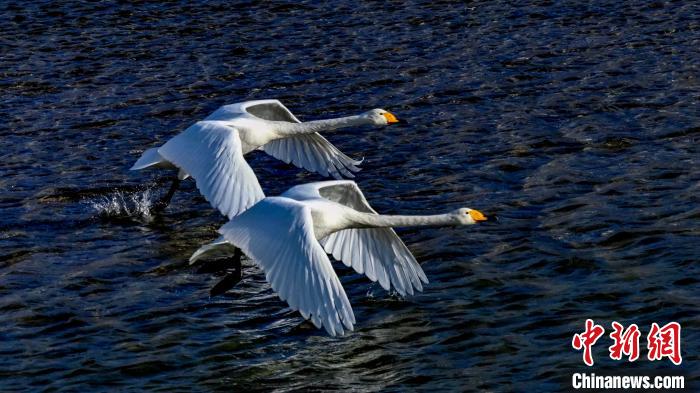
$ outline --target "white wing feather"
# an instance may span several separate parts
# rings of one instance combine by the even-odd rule
[[[265,197],[254,173],[243,157],[241,145],[237,130],[214,121],[200,121],[170,140],[157,150],[159,154],[193,177],[200,192],[211,204],[227,217],[232,218]]]
[[[322,175],[327,177],[331,176],[337,179],[345,177],[354,178],[353,172],[357,172],[361,169],[356,166],[361,164],[362,161],[354,160],[343,153],[319,133],[300,135],[274,140],[262,146],[262,149],[268,154],[280,160]]]
[[[291,163],[298,167],[327,176],[332,176],[338,179],[344,177],[354,177],[353,173],[361,169],[357,167],[362,161],[351,159],[318,133],[293,136],[268,142],[260,148],[266,153],[286,163]],[[277,100],[262,100],[221,107],[206,119],[230,119],[243,113],[249,113],[267,120],[301,123],[287,107]]]
[[[268,154],[280,160],[322,175],[327,177],[331,176],[337,179],[345,177],[354,178],[353,172],[361,170],[356,166],[361,164],[362,160],[354,160],[343,153],[319,133],[313,133],[293,136],[268,142],[260,148]],[[206,120],[231,120],[243,114],[249,114],[267,120],[301,123],[279,100],[270,99],[244,102],[236,104],[222,106],[206,118]]]
[[[384,289],[389,290],[390,284],[402,295],[414,293],[414,288],[421,292],[423,288],[421,282],[428,284],[428,280],[422,269],[406,246],[391,228],[364,228],[362,229],[347,229],[331,234],[322,240],[323,248],[336,259],[351,267],[357,272],[366,275],[371,281],[378,281]]]
[[[314,236],[313,221],[309,208],[298,202],[287,198],[268,197],[224,225],[219,231],[225,239],[231,242],[262,267],[266,274],[266,278],[281,299],[286,301],[292,309],[299,310],[303,317],[311,320],[317,328],[323,326],[331,335],[344,334],[344,329],[353,330],[355,318],[347,296],[326,254]]]
[[[390,284],[402,295],[414,293],[414,289],[422,292],[422,283],[428,283],[428,279],[413,255],[392,228],[362,228],[360,229],[347,229],[336,232],[321,240],[324,249],[336,259],[351,267],[357,272],[366,275],[371,281],[378,281],[384,289],[389,290]],[[367,201],[358,186],[351,180],[320,182],[317,188],[319,196],[363,212],[377,214]]]

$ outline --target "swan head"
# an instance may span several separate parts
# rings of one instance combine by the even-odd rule
[[[399,123],[401,121],[393,114],[383,109],[373,109],[366,112],[362,115],[371,121],[371,123],[375,125],[381,126]]]
[[[484,214],[477,210],[468,208],[461,208],[456,210],[451,214],[455,216],[458,225],[472,225],[485,220],[486,222],[487,218]]]

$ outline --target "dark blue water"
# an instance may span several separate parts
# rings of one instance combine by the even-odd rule
[[[0,32],[0,141],[0,386],[2,391],[149,390],[169,391],[334,389],[400,391],[413,388],[466,391],[562,391],[569,387],[572,372],[686,375],[687,385],[700,384],[698,300],[700,296],[700,7],[693,2],[510,2],[497,0],[464,4],[448,2],[268,2],[168,2],[163,4],[2,2]],[[164,214],[149,214],[149,204],[167,188],[168,171],[132,172],[127,170],[145,148],[160,144],[225,103],[278,97],[302,120],[349,115],[380,106],[410,121],[406,126],[342,130],[326,136],[342,150],[365,161],[357,180],[376,209],[384,213],[440,213],[462,206],[477,208],[495,219],[481,226],[399,230],[431,281],[423,293],[403,299],[339,265],[338,270],[357,317],[356,332],[333,339],[304,321],[274,295],[259,269],[244,259],[244,281],[222,297],[209,298],[208,291],[221,277],[187,265],[187,258],[225,222],[186,181]],[[268,194],[276,194],[295,184],[322,179],[259,153],[247,157]],[[649,325],[681,322],[683,364],[645,361]],[[632,364],[607,358],[611,321],[640,325],[642,358]],[[595,366],[588,369],[571,346],[572,335],[583,330],[585,318],[593,318],[609,331],[594,348]]]

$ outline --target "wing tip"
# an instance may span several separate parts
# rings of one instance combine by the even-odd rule
[[[364,162],[365,158],[366,157],[363,157],[358,160],[355,160],[351,158],[349,159],[352,164],[352,165],[356,166],[360,165]],[[357,168],[358,171],[362,169],[361,168]]]
[[[189,260],[189,265],[194,265],[209,249],[209,245],[205,245],[196,250],[190,257]]]

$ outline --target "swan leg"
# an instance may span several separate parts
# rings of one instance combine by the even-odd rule
[[[216,296],[225,293],[237,284],[242,279],[242,271],[241,260],[242,252],[239,248],[235,248],[234,255],[226,260],[227,265],[233,267],[225,269],[227,272],[223,279],[218,282],[210,291],[210,296]]]
[[[152,206],[154,206],[153,210],[156,212],[160,212],[166,208],[169,205],[173,195],[179,186],[181,181],[177,176],[173,181],[167,193]]]

